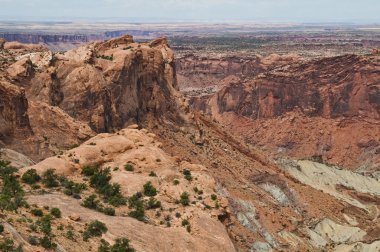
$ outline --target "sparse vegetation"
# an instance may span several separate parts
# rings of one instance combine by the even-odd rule
[[[0,251],[5,252],[12,252],[16,251],[14,245],[14,241],[8,238],[4,238],[6,239],[4,241],[0,241]]]
[[[52,208],[50,212],[50,214],[56,218],[61,218],[61,212],[59,208]]]
[[[89,238],[94,237],[100,237],[102,234],[107,232],[108,230],[105,224],[97,220],[96,221],[92,221],[87,227],[83,234],[83,238],[86,242]]]
[[[193,179],[191,172],[191,171],[185,169],[183,172],[184,178],[189,181],[192,181]]]
[[[95,188],[97,192],[103,196],[105,201],[113,206],[117,207],[126,204],[126,199],[121,193],[121,188],[119,184],[113,183],[115,184],[110,184],[111,177],[110,172],[110,168],[102,169],[85,168],[81,171],[90,176],[90,183],[91,187]]]
[[[99,200],[95,199],[98,197],[94,194],[89,196],[83,201],[82,206],[87,208],[96,210],[103,213],[107,215],[114,216],[115,214],[115,209],[110,207],[105,207],[101,204]]]
[[[11,163],[0,160],[0,177],[2,181],[2,187],[0,193],[0,208],[2,211],[6,210],[11,211],[15,211],[21,206],[26,206],[26,202],[23,197],[24,197],[24,192],[20,184],[17,179],[17,177],[13,174],[18,170],[15,168],[10,166]]]
[[[109,56],[103,55],[97,55],[96,58],[99,58],[111,61],[113,61],[113,55]]]
[[[41,232],[45,235],[41,238],[40,239],[40,244],[43,248],[48,249],[56,247],[56,245],[52,240],[52,236],[51,218],[53,218],[49,215],[44,215],[46,216],[41,217],[39,221],[38,222]]]
[[[214,194],[212,194],[211,197],[212,200],[215,201],[217,200],[217,196]]]
[[[134,166],[131,164],[129,163],[125,165],[124,168],[126,171],[133,172],[134,170]]]
[[[143,187],[144,187],[144,195],[147,196],[153,197],[157,195],[157,191],[155,187],[153,186],[151,182],[147,182]]]
[[[189,198],[189,194],[187,192],[183,192],[180,197],[180,200],[179,201],[182,205],[187,206],[188,206],[190,201]]]
[[[161,202],[152,197],[148,200],[147,204],[146,209],[156,209],[161,207]]]
[[[43,211],[40,209],[32,209],[31,212],[32,215],[40,217],[43,216]]]
[[[65,178],[61,181],[61,185],[65,188],[63,192],[67,195],[76,198],[80,197],[80,193],[81,195],[82,191],[87,189],[87,188],[86,184],[80,183],[76,183],[72,181]]]
[[[108,242],[103,239],[100,242],[100,244],[98,248],[98,252],[134,252],[135,250],[130,246],[129,241],[129,240],[125,238],[120,238],[122,239],[116,239],[114,245],[111,246]]]
[[[41,179],[42,178],[38,175],[36,170],[34,169],[30,169],[23,174],[21,179],[22,181],[23,182],[27,184],[32,185],[40,181]]]
[[[182,224],[181,222],[182,226],[186,226],[189,225],[189,221],[186,219],[182,220]]]
[[[137,193],[130,197],[128,201],[129,203],[129,208],[134,209],[134,210],[128,213],[128,217],[129,216],[136,219],[140,221],[145,221],[145,216],[144,203],[142,199],[142,195],[141,193]]]
[[[157,177],[157,174],[155,172],[151,171],[149,174],[150,177]]]
[[[95,174],[95,172],[99,169],[94,167],[89,166],[85,166],[82,168],[82,172],[81,173],[85,176],[89,177]]]
[[[58,177],[55,173],[55,169],[49,169],[45,171],[42,176],[42,183],[48,188],[52,188],[57,187],[59,186]]]

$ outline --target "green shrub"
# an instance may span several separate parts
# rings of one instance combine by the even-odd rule
[[[142,200],[142,195],[141,193],[137,193],[130,197],[128,201],[129,205],[129,208],[134,209],[134,210],[128,213],[128,217],[129,216],[136,219],[140,221],[145,221],[145,216],[144,203]]]
[[[217,200],[217,197],[214,193],[213,195],[212,193],[211,198],[213,201]]]
[[[99,169],[94,167],[88,166],[86,166],[82,168],[82,174],[85,176],[89,177],[95,174],[95,172]]]
[[[39,221],[38,222],[41,232],[42,232],[47,236],[51,236],[52,229],[51,226],[51,217],[50,215],[46,215],[46,216],[41,217]]]
[[[44,237],[40,238],[40,241],[39,242],[42,247],[46,249],[56,248],[56,244],[52,242],[52,238],[49,236],[45,235]]]
[[[175,179],[173,182],[174,185],[179,185],[180,184],[179,180]]]
[[[103,195],[107,202],[112,205],[116,207],[127,204],[126,203],[126,200],[124,196],[122,196],[121,191],[121,187],[119,184],[113,183],[115,184],[107,184],[104,186],[98,189],[98,192]]]
[[[28,239],[29,244],[34,245],[32,246],[37,246],[41,243],[39,243],[39,239],[35,236],[30,236]]]
[[[150,209],[156,209],[161,207],[161,202],[152,197],[148,200],[147,205],[147,207],[145,208]]]
[[[24,183],[32,185],[40,181],[41,179],[42,178],[38,175],[36,170],[34,169],[30,169],[23,174],[21,179]]]
[[[143,186],[144,190],[144,195],[149,196],[155,196],[157,195],[157,191],[155,187],[150,183],[152,182],[148,182]]]
[[[187,232],[191,233],[189,232],[191,232],[191,227],[192,226],[188,225],[186,227]]]
[[[151,171],[149,174],[150,177],[157,177],[157,174],[155,172]]]
[[[75,241],[75,236],[73,230],[72,231],[71,229],[67,231],[65,236],[70,240]]]
[[[116,239],[114,244],[110,249],[111,252],[133,252],[136,250],[132,248],[129,243],[129,240],[125,238],[120,238],[122,239]]]
[[[189,198],[189,194],[187,192],[183,192],[180,197],[180,200],[179,201],[182,205],[187,206],[188,206],[190,201]]]
[[[3,224],[0,224],[0,234],[3,233],[4,229],[4,228]]]
[[[65,188],[64,193],[69,196],[72,196],[80,194],[81,192],[87,188],[86,184],[80,183],[76,183],[67,179],[66,179],[60,183]]]
[[[13,252],[15,251],[14,244],[13,240],[6,238],[4,241],[0,241],[0,251],[5,252]]]
[[[23,197],[24,197],[24,192],[22,188],[15,175],[14,175],[17,169],[11,166],[9,162],[7,162],[0,160],[0,177],[2,181],[2,188],[0,192],[0,210],[4,211],[5,210],[13,211],[17,210],[21,206],[26,206],[26,202]]]
[[[130,172],[134,171],[134,166],[131,164],[126,164],[124,167],[125,170]]]
[[[97,189],[101,189],[108,184],[111,179],[110,170],[111,169],[107,168],[105,169],[101,169],[97,171],[91,176],[90,181],[90,185],[95,188]]]
[[[145,221],[145,213],[144,209],[143,204],[138,204],[135,209],[135,210],[132,211],[128,213],[128,216],[136,219],[140,221]]]
[[[83,201],[82,206],[90,209],[98,209],[99,203],[100,203],[96,198],[98,197],[94,194],[93,194],[89,196]]]
[[[59,208],[52,208],[50,212],[50,214],[56,218],[61,218],[61,212]]]
[[[97,221],[92,221],[88,226],[84,232],[83,235],[84,240],[88,240],[88,238],[94,237],[98,237],[102,236],[102,234],[107,232],[108,230],[105,224],[101,222],[96,220]]]
[[[143,203],[141,199],[142,197],[142,196],[141,192],[137,192],[139,193],[136,193],[128,199],[129,207],[130,208],[135,208],[140,202]]]
[[[183,219],[185,220],[182,220],[182,226],[186,226],[190,224],[188,220],[187,219]]]
[[[183,172],[183,174],[186,180],[191,181],[192,181],[193,178],[190,171],[185,169]]]
[[[40,209],[32,209],[31,212],[31,214],[35,215],[33,216],[38,216],[39,217],[43,216],[43,211]]]
[[[107,208],[103,208],[102,211],[104,214],[111,216],[115,216],[115,209],[110,207],[105,207]]]
[[[55,173],[55,169],[47,169],[42,176],[42,183],[48,188],[52,188],[57,187],[59,186],[58,177]]]

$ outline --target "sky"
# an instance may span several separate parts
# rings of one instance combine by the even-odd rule
[[[0,20],[32,20],[45,21],[68,20],[95,20],[134,21],[138,22],[147,21],[227,21],[234,21],[303,22],[342,22],[365,23],[380,23],[380,0],[0,0]]]

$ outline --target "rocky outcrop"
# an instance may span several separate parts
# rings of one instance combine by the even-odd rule
[[[236,251],[223,224],[218,220],[218,216],[224,216],[228,210],[228,201],[219,194],[216,200],[211,200],[211,195],[215,194],[216,182],[207,172],[206,168],[202,166],[178,161],[166,153],[159,147],[163,144],[158,142],[156,136],[145,129],[125,129],[113,134],[100,134],[90,139],[78,147],[68,151],[57,157],[51,157],[35,165],[21,169],[20,174],[31,168],[36,169],[40,174],[54,166],[57,173],[75,181],[85,183],[86,178],[81,173],[83,167],[97,165],[101,167],[119,167],[112,170],[112,183],[119,183],[122,193],[127,197],[131,197],[136,193],[143,189],[144,184],[151,182],[157,190],[155,198],[161,202],[161,208],[155,209],[146,208],[144,221],[139,221],[130,217],[126,213],[132,210],[126,206],[120,206],[117,210],[116,216],[109,216],[84,207],[81,200],[71,198],[58,191],[41,195],[31,195],[28,199],[28,203],[42,206],[49,202],[49,207],[57,207],[61,209],[63,218],[76,216],[76,222],[70,224],[78,228],[94,220],[99,220],[107,225],[108,231],[104,238],[111,241],[113,237],[128,237],[136,250],[141,251]],[[190,193],[192,204],[186,205],[176,203],[183,192]],[[182,172],[185,169],[189,170],[194,178],[193,182],[186,180]],[[78,239],[77,244],[81,244],[76,251],[85,251],[84,247],[92,244]],[[68,246],[68,239],[63,235],[55,238],[60,244]],[[133,164],[134,171],[125,171],[124,166],[128,163]],[[182,220],[187,220],[192,229],[187,229],[182,224]],[[202,198],[193,190],[195,187],[202,191]],[[156,176],[150,176],[153,171]],[[172,182],[177,180],[178,184]]]
[[[21,138],[26,138],[32,134],[29,119],[27,112],[28,108],[28,103],[25,94],[25,90],[5,81],[0,81],[0,143],[10,144],[14,137]]]
[[[288,64],[293,61],[300,60],[300,57],[296,55],[281,55],[274,54],[267,57],[238,55],[232,56],[203,56],[194,55],[186,55],[176,59],[176,63],[180,89],[182,90],[186,90],[190,88],[200,88],[216,86],[222,87],[226,84],[225,78],[229,76],[234,76],[240,78],[247,78],[256,76],[259,74],[279,66]]]
[[[379,67],[380,59],[376,57],[365,57],[350,55],[333,58],[329,58],[286,66],[264,73],[253,79],[240,84],[231,85],[224,88],[211,98],[216,101],[218,113],[233,112],[239,115],[255,119],[277,117],[291,111],[299,110],[307,116],[321,116],[327,118],[358,116],[380,119],[380,87],[378,81],[380,74]],[[195,108],[205,106],[195,98],[193,103]]]
[[[132,36],[129,35],[103,42],[95,42],[72,50],[65,53],[52,53],[41,47],[34,45],[28,45],[12,42],[5,43],[7,50],[4,55],[7,59],[2,66],[6,69],[0,75],[4,80],[1,91],[3,107],[2,114],[3,120],[1,132],[1,141],[16,144],[12,137],[16,135],[21,139],[35,143],[34,145],[26,144],[22,148],[22,141],[18,141],[17,145],[9,146],[36,159],[45,158],[62,148],[68,148],[85,140],[96,132],[111,132],[125,127],[132,123],[147,124],[156,124],[169,121],[181,124],[188,120],[187,116],[188,106],[178,91],[174,60],[174,56],[165,38],[161,38],[149,43],[139,44],[134,42]],[[29,129],[30,137],[25,134],[14,134],[15,130],[21,128]],[[47,127],[39,127],[42,123]]]
[[[183,105],[178,102],[177,86],[172,53],[167,43],[140,44],[134,43],[131,36],[124,37],[104,42],[96,42],[65,53],[56,55],[50,66],[43,69],[33,78],[27,91],[28,97],[31,101],[42,101],[53,106],[58,106],[74,118],[83,121],[88,122],[92,129],[98,132],[108,132],[125,126],[133,122],[142,123],[147,116],[152,116],[158,118],[162,116],[178,121],[184,120],[178,113],[178,108]]]
[[[280,153],[298,158],[309,158],[313,156],[320,156],[327,162],[346,167],[357,168],[362,166],[373,171],[380,161],[376,153],[380,135],[378,124],[380,117],[380,86],[378,80],[380,76],[380,58],[376,56],[366,56],[346,55],[338,57],[297,62],[265,72],[255,77],[240,81],[236,81],[224,87],[216,93],[206,96],[192,97],[190,102],[195,109],[203,111],[224,124],[242,133],[247,140],[269,150],[272,153]],[[361,142],[368,143],[372,138],[377,143],[363,146]],[[350,131],[356,133],[346,139]]]

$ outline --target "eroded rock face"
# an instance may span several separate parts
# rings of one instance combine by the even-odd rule
[[[376,57],[364,57],[352,55],[338,57],[312,61],[312,62],[296,64],[283,67],[262,74],[250,81],[225,87],[212,98],[217,104],[217,108],[220,113],[231,112],[254,119],[279,117],[287,112],[299,110],[307,116],[322,116],[328,118],[334,118],[343,116],[361,116],[378,119],[380,118],[380,88],[378,82],[379,75],[380,59]],[[193,107],[200,107],[199,102],[195,98]]]
[[[345,167],[356,168],[362,166],[375,168],[379,163],[377,152],[380,134],[378,123],[380,116],[380,86],[378,80],[380,76],[380,58],[376,56],[365,56],[347,55],[331,58],[326,58],[307,62],[303,61],[276,68],[244,81],[231,83],[212,95],[191,98],[191,103],[193,107],[206,113],[245,136],[247,140],[274,153],[286,154],[299,158],[309,158],[313,156],[321,156],[324,161]],[[367,143],[373,138],[372,144]]]
[[[227,83],[226,77],[244,78],[250,78],[279,66],[288,64],[291,62],[302,59],[296,55],[278,55],[274,54],[267,57],[255,56],[248,56],[243,55],[233,56],[207,56],[187,55],[177,59],[176,62],[179,84],[180,89],[185,91],[191,88],[219,87],[223,87]]]
[[[1,72],[0,77],[4,77],[1,93],[5,98],[2,102],[4,107],[10,107],[1,111],[4,123],[2,125],[2,142],[12,140],[12,131],[21,127],[27,127],[32,128],[34,133],[33,137],[19,137],[29,143],[22,147],[21,143],[16,146],[9,146],[32,157],[40,159],[45,158],[62,148],[68,148],[79,143],[100,132],[111,132],[125,127],[132,123],[147,124],[156,124],[167,120],[178,123],[187,121],[188,106],[177,90],[177,81],[173,53],[164,37],[148,43],[140,44],[134,42],[132,36],[126,36],[103,42],[94,42],[64,53],[52,53],[39,46],[14,43],[6,43],[7,53],[2,55],[7,59],[3,65],[5,71]],[[30,123],[28,119],[28,114],[32,119]]]
[[[25,138],[32,134],[32,131],[30,126],[29,119],[27,112],[28,108],[28,104],[27,100],[25,96],[25,90],[5,81],[0,81],[0,141],[6,143],[10,143],[14,137]]]
[[[63,55],[56,55],[50,66],[43,69],[32,79],[28,92],[28,98],[33,101],[43,101],[50,105],[59,107],[68,113],[72,117],[82,121],[88,122],[92,129],[98,132],[109,132],[115,129],[121,128],[132,122],[143,122],[148,115],[158,118],[163,115],[174,120],[182,120],[177,112],[180,105],[177,101],[176,79],[173,61],[173,55],[166,41],[153,42],[149,44],[141,44],[134,43],[131,35],[113,40],[93,43],[68,52]]]

